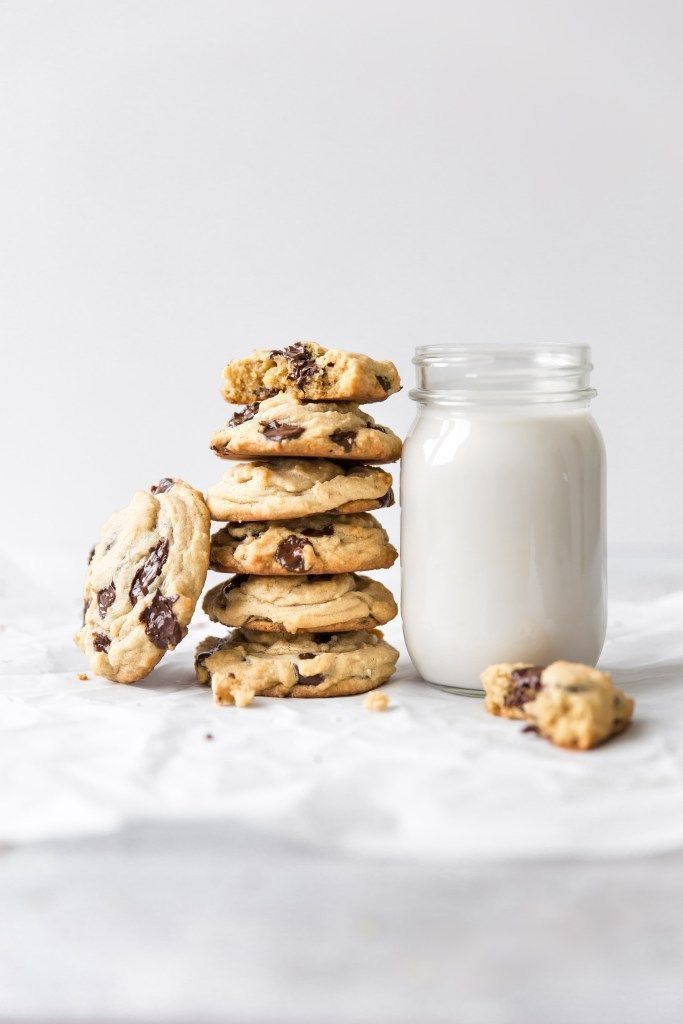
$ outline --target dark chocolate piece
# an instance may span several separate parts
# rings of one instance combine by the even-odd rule
[[[285,357],[289,365],[288,375],[298,386],[303,387],[313,377],[322,372],[321,368],[317,366],[315,359],[303,343],[297,342],[281,350],[272,350],[270,354],[272,357],[281,355]]]
[[[298,684],[302,684],[316,686],[324,682],[325,675],[321,673],[308,676],[302,675],[297,665],[294,666]]]
[[[387,377],[380,375],[376,375],[376,379],[386,394],[391,390],[391,381]]]
[[[178,595],[166,597],[157,591],[148,607],[140,614],[140,619],[144,624],[147,635],[154,645],[163,650],[177,646],[184,634],[182,629],[172,609],[172,605],[178,600]]]
[[[344,430],[339,429],[330,434],[330,440],[335,444],[342,448],[348,454],[352,449],[354,441],[357,435],[357,431],[353,430],[344,431]]]
[[[299,438],[304,432],[304,427],[294,424],[274,420],[263,423],[261,427],[261,433],[268,439],[274,441],[280,441]]]
[[[315,653],[311,653],[303,652],[298,655],[299,659],[302,660],[308,660],[312,659],[317,656],[316,655]]]
[[[92,637],[94,650],[101,653],[106,653],[109,649],[111,642],[110,638],[103,634],[98,632],[94,632]]]
[[[238,410],[227,423],[227,427],[236,427],[254,418],[259,410],[259,402],[255,402],[245,406],[242,410]]]
[[[106,587],[100,590],[97,595],[97,600],[100,617],[104,620],[108,608],[112,606],[116,598],[116,590],[114,582],[113,582]]]
[[[301,572],[305,572],[305,562],[303,554],[304,550],[308,543],[304,538],[291,534],[285,538],[279,543],[275,553],[275,560],[284,568],[288,571],[297,573]]]
[[[175,481],[171,478],[167,477],[161,479],[155,484],[151,486],[150,490],[152,494],[159,494],[167,492],[173,486]]]
[[[506,697],[504,702],[506,707],[521,707],[526,703],[534,699],[536,695],[542,688],[541,675],[544,670],[545,666],[530,666],[512,671],[511,676],[515,686]]]
[[[392,506],[395,502],[395,497],[393,489],[390,487],[389,489],[383,497],[379,499],[379,508],[386,508]]]
[[[130,600],[133,605],[149,592],[150,587],[160,574],[169,554],[169,540],[164,538],[155,547],[151,549],[142,565],[136,572],[133,578],[129,593]]]

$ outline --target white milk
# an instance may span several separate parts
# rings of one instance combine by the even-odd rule
[[[542,402],[536,396],[533,403],[512,406],[491,401],[460,409],[425,402],[403,448],[401,497],[402,519],[402,612],[407,648],[420,674],[429,682],[465,690],[480,689],[479,674],[489,663],[515,661],[544,665],[558,658],[595,665],[603,645],[606,625],[604,451],[601,435],[584,401]]]

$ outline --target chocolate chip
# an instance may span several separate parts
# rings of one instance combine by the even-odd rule
[[[507,694],[504,703],[506,707],[522,707],[526,702],[531,701],[542,688],[541,675],[544,670],[545,666],[530,666],[511,671],[511,678],[515,684],[514,688]]]
[[[533,733],[538,734],[539,730],[537,726],[532,724],[527,724],[522,728],[521,733],[524,734],[529,733]]]
[[[113,582],[106,587],[100,590],[97,595],[97,600],[100,617],[104,620],[108,608],[112,606],[116,598],[116,590],[114,582]]]
[[[315,686],[319,685],[324,681],[325,675],[321,673],[308,676],[302,675],[297,665],[294,665],[294,669],[296,674],[298,684]]]
[[[171,607],[178,599],[177,595],[165,597],[158,590],[152,601],[140,615],[140,619],[144,624],[147,635],[154,645],[163,650],[177,646],[183,636],[183,631]]]
[[[129,593],[130,600],[133,605],[142,597],[148,594],[151,585],[160,574],[169,554],[169,543],[168,539],[162,539],[155,547],[151,549],[142,565],[136,572],[133,578]]]
[[[90,550],[88,557],[87,564],[89,565],[92,561],[93,558],[95,554],[96,546],[93,546]]]
[[[307,660],[312,659],[317,656],[316,655],[315,653],[309,653],[303,652],[298,655],[299,659],[302,660]]]
[[[286,537],[279,543],[275,553],[275,561],[289,572],[306,572],[305,562],[303,553],[305,548],[309,546],[307,541],[303,538],[292,534]]]
[[[227,423],[227,427],[236,427],[254,418],[259,410],[259,402],[255,402],[245,406],[242,410],[238,410]]]
[[[220,595],[220,600],[225,608],[228,594],[234,589],[238,587],[248,578],[246,574],[236,574],[223,585]]]
[[[334,525],[332,523],[320,528],[311,527],[307,528],[302,531],[303,535],[307,537],[317,538],[325,536],[332,536],[334,532]]]
[[[388,434],[389,432],[388,428],[382,425],[378,424],[372,424],[371,429],[384,434]]]
[[[261,425],[261,433],[268,439],[274,441],[280,441],[299,438],[304,432],[304,427],[294,424],[274,420],[266,422]]]
[[[101,653],[106,653],[109,649],[111,642],[110,638],[101,633],[95,632],[92,637],[94,650]]]
[[[304,386],[311,378],[322,372],[308,348],[303,343],[297,342],[281,350],[272,350],[270,354],[274,357],[280,355],[285,357],[289,365],[288,376],[300,386]]]
[[[167,492],[173,486],[175,481],[171,478],[167,477],[161,479],[155,484],[151,486],[150,490],[152,494],[158,494]]]
[[[214,654],[223,649],[228,641],[228,638],[218,640],[208,648],[196,654],[195,659],[195,665],[201,665],[206,660]]]
[[[386,494],[381,498],[379,500],[379,508],[386,508],[392,506],[395,502],[395,497],[393,489],[390,487]]]
[[[339,429],[333,432],[330,436],[330,440],[335,444],[342,448],[346,453],[350,452],[353,446],[353,442],[357,435],[357,431],[353,430],[345,431]]]
[[[387,377],[380,375],[376,375],[376,379],[386,394],[391,390],[391,381]]]

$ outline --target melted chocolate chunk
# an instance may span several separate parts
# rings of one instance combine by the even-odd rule
[[[239,586],[248,578],[246,574],[235,574],[231,579],[226,582],[222,588],[220,596],[221,602],[225,608],[227,597],[231,591]]]
[[[510,674],[515,686],[506,697],[504,702],[506,707],[521,707],[527,702],[533,700],[542,687],[541,676],[545,666],[531,666],[516,670]]]
[[[294,666],[298,684],[302,684],[316,686],[321,684],[325,680],[325,675],[321,673],[308,676],[302,675],[297,665]]]
[[[309,349],[299,341],[281,350],[272,350],[270,354],[273,357],[280,355],[285,357],[289,365],[288,377],[301,387],[313,377],[323,371],[317,365],[315,359],[311,354]]]
[[[384,434],[389,434],[388,428],[382,425],[378,424],[373,424],[370,428],[374,430],[380,432]]]
[[[155,484],[151,486],[150,490],[152,494],[158,494],[168,492],[175,482],[172,478],[167,477],[161,479]]]
[[[88,566],[91,563],[93,558],[95,554],[96,546],[93,546],[90,550],[87,561]]]
[[[390,487],[386,494],[381,498],[379,500],[379,508],[386,508],[392,506],[395,502],[395,497],[393,489]]]
[[[133,605],[142,597],[148,594],[151,585],[160,574],[169,554],[169,543],[168,539],[162,539],[155,547],[150,550],[145,561],[136,572],[133,578],[129,593],[130,600]]]
[[[254,418],[259,410],[259,402],[255,402],[245,406],[242,410],[238,410],[227,423],[227,427],[236,427]]]
[[[110,638],[101,633],[95,632],[92,637],[94,650],[101,653],[106,653],[109,649],[111,642]]]
[[[353,430],[346,431],[338,429],[330,435],[330,440],[335,444],[342,448],[346,453],[350,452],[353,446],[353,443],[357,435],[357,431]]]
[[[108,608],[112,606],[116,598],[116,590],[114,582],[113,582],[106,587],[100,590],[97,595],[97,600],[100,617],[104,620]]]
[[[280,441],[299,438],[304,432],[304,427],[294,424],[274,420],[263,423],[261,427],[261,433],[268,439],[274,441]]]
[[[211,656],[221,650],[222,650],[228,641],[228,638],[215,640],[215,643],[195,656],[195,665],[200,665]]]
[[[317,656],[316,655],[315,653],[309,653],[303,652],[298,655],[299,659],[302,660],[308,660],[312,659]]]
[[[387,377],[380,375],[376,375],[376,379],[386,394],[391,390],[391,381]]]
[[[522,728],[521,733],[524,734],[531,733],[538,734],[539,730],[537,726],[532,724],[527,724]]]
[[[304,536],[308,537],[317,538],[325,536],[332,536],[334,532],[334,525],[331,523],[326,526],[321,528],[310,527],[303,530],[302,532]]]
[[[275,554],[275,560],[284,568],[288,571],[297,573],[306,571],[304,556],[304,550],[309,543],[303,538],[292,534],[283,539],[278,545]]]
[[[154,645],[163,650],[177,646],[183,636],[183,631],[172,609],[172,605],[179,599],[177,595],[166,597],[157,592],[149,606],[140,614],[140,619],[144,624],[147,635]]]

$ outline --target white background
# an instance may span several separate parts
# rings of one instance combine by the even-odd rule
[[[454,341],[579,341],[592,343],[600,396],[594,410],[606,436],[610,471],[610,538],[616,544],[683,544],[680,471],[683,430],[681,411],[683,88],[683,7],[677,0],[652,2],[359,2],[21,2],[0,7],[2,118],[0,265],[3,477],[2,544],[38,569],[63,560],[79,588],[83,558],[103,519],[158,476],[177,473],[204,489],[223,471],[206,444],[227,410],[218,393],[222,364],[257,345],[279,345],[301,337],[394,358],[408,383],[416,343]],[[406,390],[381,409],[383,420],[405,433],[413,414]]]

